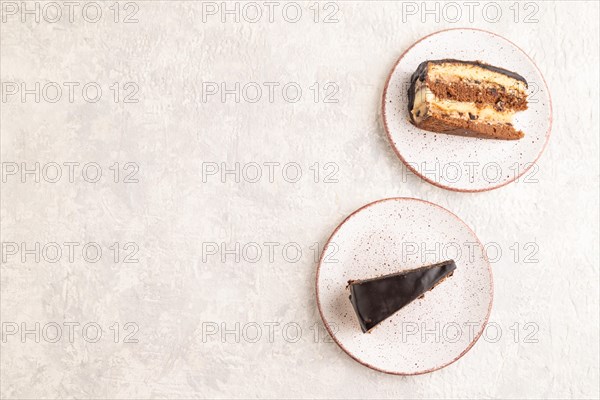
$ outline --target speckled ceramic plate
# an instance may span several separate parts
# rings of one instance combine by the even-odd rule
[[[459,191],[482,191],[494,189],[510,183],[526,173],[536,173],[531,169],[544,150],[550,134],[552,119],[552,111],[550,93],[540,71],[526,53],[510,41],[490,32],[473,29],[452,29],[438,32],[423,38],[408,49],[400,58],[391,73],[385,87],[382,103],[384,124],[390,141],[396,153],[412,172],[429,182],[443,188]],[[529,109],[516,114],[514,121],[515,127],[525,132],[525,138],[515,141],[508,141],[463,137],[430,132],[417,128],[409,122],[407,93],[411,75],[423,60],[453,58],[463,60],[478,60],[516,72],[525,77],[529,84]]]
[[[318,267],[316,282],[318,307],[326,327],[332,337],[344,351],[360,363],[377,370],[391,374],[408,375],[427,373],[448,365],[463,356],[474,344],[480,336],[490,315],[493,295],[492,273],[482,245],[472,230],[454,214],[439,206],[422,200],[407,198],[394,198],[382,200],[366,205],[353,213],[337,227],[325,247]],[[350,301],[347,286],[349,280],[372,278],[437,262],[453,258],[457,266],[454,274],[426,294],[400,310],[367,333],[362,332]]]

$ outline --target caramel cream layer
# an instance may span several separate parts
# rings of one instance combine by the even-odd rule
[[[423,85],[422,81],[418,81],[415,90],[416,90],[413,107],[411,112],[414,120],[418,123],[425,117],[428,111],[428,104],[431,104],[436,98],[432,91]]]
[[[433,80],[437,79],[451,81],[463,80],[485,82],[489,82],[506,87],[508,90],[512,89],[527,94],[527,88],[525,83],[519,80],[510,77],[503,74],[473,65],[467,64],[454,64],[450,63],[438,64],[431,63],[428,67],[428,77]]]

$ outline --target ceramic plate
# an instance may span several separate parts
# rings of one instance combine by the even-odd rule
[[[391,73],[385,87],[382,103],[384,124],[390,141],[397,155],[414,173],[430,183],[447,189],[459,191],[484,191],[500,187],[513,181],[527,172],[534,173],[536,169],[530,170],[545,148],[551,129],[552,111],[550,94],[541,73],[529,56],[514,44],[506,39],[490,32],[472,29],[452,29],[435,33],[418,41],[401,56]],[[417,128],[409,122],[407,92],[411,76],[421,62],[426,60],[452,58],[463,60],[478,60],[519,73],[529,82],[529,109],[516,114],[513,125],[525,133],[525,138],[515,141],[508,141],[462,137],[425,131]]]
[[[482,333],[490,314],[493,296],[492,275],[483,247],[471,229],[455,215],[440,206],[421,200],[406,198],[392,198],[371,203],[356,211],[340,224],[330,238],[323,252],[317,271],[317,302],[323,321],[331,336],[346,353],[359,362],[374,369],[391,374],[408,375],[427,373],[448,365],[464,355],[474,344]],[[367,333],[362,332],[350,301],[347,286],[349,280],[372,278],[437,262],[453,258],[458,266],[453,275],[425,294],[423,298],[415,300]]]

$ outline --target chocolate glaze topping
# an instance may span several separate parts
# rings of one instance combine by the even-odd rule
[[[358,317],[362,331],[366,332],[433,288],[436,284],[449,275],[457,268],[453,260],[449,260],[436,264],[366,280],[349,281],[350,293],[350,300]]]
[[[524,83],[528,88],[528,83],[524,77],[512,71],[497,67],[478,61],[465,61],[453,59],[443,59],[439,60],[428,60],[421,63],[412,75],[410,81],[410,85],[408,91],[408,107],[410,118],[413,123],[415,122],[411,112],[410,111],[413,109],[415,97],[415,85],[418,80],[424,81],[427,73],[427,65],[430,63],[438,64],[445,63],[465,64],[472,65],[495,72],[499,73]]]

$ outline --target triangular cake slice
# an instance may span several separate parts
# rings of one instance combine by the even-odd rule
[[[526,110],[528,106],[528,84],[525,78],[514,72],[477,61],[466,61],[450,59],[428,60],[420,64],[412,76],[408,93],[410,122],[419,128],[430,131],[448,134],[507,140],[517,140],[524,137],[524,133],[513,126],[513,118],[517,112]]]
[[[368,332],[375,326],[430,290],[444,279],[452,274],[456,267],[454,260],[448,260],[443,262],[410,270],[395,273],[372,279],[349,281],[350,299],[357,315],[363,332]]]

